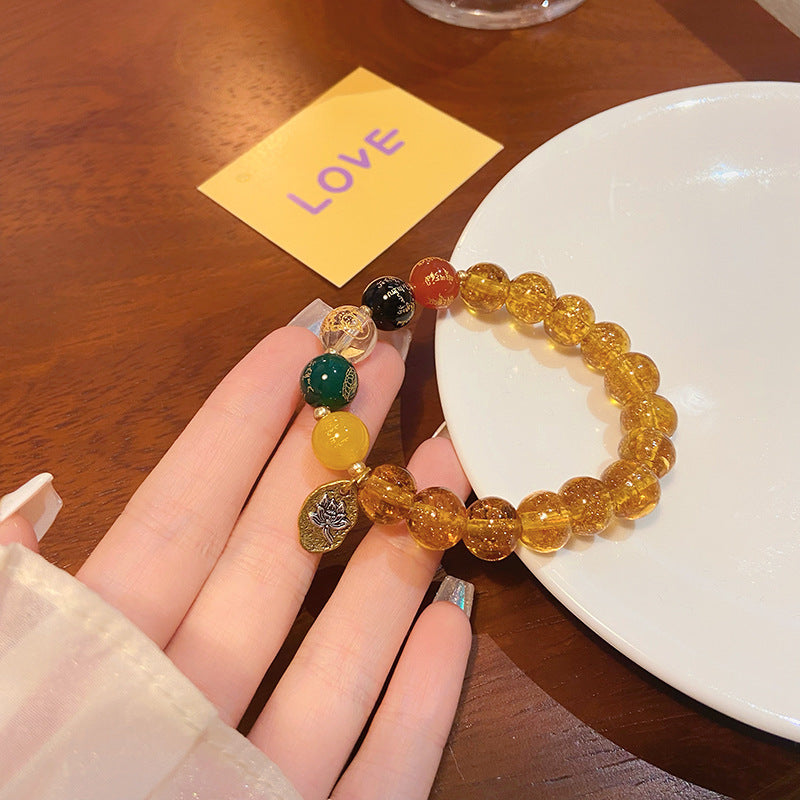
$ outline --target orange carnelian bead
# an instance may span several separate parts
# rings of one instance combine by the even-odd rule
[[[570,346],[578,344],[589,332],[595,320],[594,310],[588,300],[576,295],[563,295],[557,299],[553,307],[544,318],[544,328],[549,337],[559,345]]]
[[[637,519],[651,512],[656,506],[660,498],[660,486],[657,476],[645,465],[625,460],[613,462],[602,474],[600,479],[608,488],[615,505],[616,516],[632,520]]]
[[[518,321],[529,324],[535,324],[541,322],[556,302],[556,295],[552,284],[548,278],[538,273],[530,272],[516,276],[511,282],[506,300],[506,307],[510,314]]]
[[[580,342],[581,354],[584,361],[589,367],[603,371],[617,356],[629,351],[631,342],[627,332],[618,324],[611,322],[600,322],[595,325]]]
[[[570,515],[572,530],[574,534],[594,534],[605,529],[612,520],[615,506],[608,488],[598,479],[591,477],[579,477],[568,480],[558,492]]]
[[[462,300],[471,310],[482,313],[492,312],[500,308],[506,300],[510,284],[507,274],[501,267],[490,263],[478,263],[469,268],[466,272],[461,274],[460,283],[460,288]]]
[[[364,513],[374,522],[384,524],[392,524],[407,518],[416,492],[416,486],[413,476],[405,469],[397,465],[383,464],[372,469],[358,488],[358,500]]]
[[[653,394],[646,394],[625,405],[622,409],[620,420],[623,430],[628,431],[640,427],[655,428],[661,430],[669,436],[673,435],[677,427],[677,411],[669,400],[659,395]]]
[[[605,387],[607,394],[620,403],[624,404],[644,394],[654,393],[660,384],[660,377],[658,369],[653,361],[646,355],[634,352],[628,352],[619,356],[608,365],[605,372]]]
[[[464,531],[463,541],[467,548],[477,557],[489,561],[497,561],[505,558],[513,552],[519,535],[520,525],[515,508],[508,502],[498,497],[488,497],[474,501],[467,510],[467,519]]]
[[[446,260],[438,257],[428,257],[419,261],[412,269],[409,279],[409,283],[413,289],[416,302],[423,306],[430,308],[441,308],[448,307],[459,294],[459,281],[458,274],[454,267]]]
[[[571,532],[571,523],[569,513],[560,496],[551,491],[538,491],[524,498],[516,511],[520,522],[520,541],[527,547],[535,551],[543,553],[552,552],[561,548],[569,539]]]
[[[317,421],[312,432],[312,447],[316,456],[323,465],[333,470],[344,470],[365,458],[369,449],[369,435],[365,424],[356,416],[349,412],[337,411],[324,416]]]
[[[418,492],[414,497],[407,521],[410,534],[417,544],[431,550],[443,550],[453,546],[462,538],[466,517],[466,509],[463,503],[453,492],[441,487],[430,487]]]
[[[661,478],[669,472],[676,460],[676,451],[673,443],[663,431],[653,428],[637,428],[628,432],[619,444],[618,453],[621,459],[629,460],[644,464],[655,473],[657,477]]]

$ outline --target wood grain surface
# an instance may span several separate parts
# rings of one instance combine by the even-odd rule
[[[6,0],[0,37],[0,231],[0,493],[12,490],[39,471],[52,470],[66,507],[41,544],[46,557],[74,573],[138,486],[217,382],[259,340],[318,295],[332,305],[354,301],[367,281],[384,273],[404,274],[421,255],[449,255],[463,227],[485,194],[527,153],[565,128],[613,105],[671,89],[725,80],[800,80],[800,39],[751,0],[589,0],[575,12],[545,26],[505,33],[457,29],[428,19],[399,0],[181,0],[114,3],[98,0]],[[549,596],[515,558],[487,568],[456,547],[444,560],[446,570],[476,583],[475,646],[455,728],[433,791],[434,798],[705,798],[721,795],[756,800],[800,797],[800,747],[724,718],[673,690],[620,656]],[[197,192],[196,186],[273,130],[357,66],[364,66],[504,144],[502,152],[340,291]],[[405,383],[375,449],[374,460],[404,460],[441,422],[432,359],[433,322],[430,313],[418,319]],[[264,682],[257,706],[338,577],[356,538],[325,561],[284,653]]]

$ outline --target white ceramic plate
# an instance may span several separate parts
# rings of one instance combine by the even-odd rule
[[[677,467],[662,481],[662,502],[653,514],[635,523],[618,523],[591,541],[575,540],[554,556],[518,553],[537,578],[585,623],[634,661],[688,695],[751,725],[800,742],[800,179],[800,83],[735,83],[689,88],[635,101],[600,114],[563,132],[528,156],[496,186],[470,220],[452,257],[459,269],[483,260],[501,263],[512,276],[531,269],[549,275],[558,292],[586,296],[600,319],[618,322],[630,332],[634,349],[651,355],[662,372],[661,390],[678,408]],[[480,319],[461,309],[439,314],[435,352],[440,391],[450,434],[478,496],[499,495],[516,504],[532,490],[557,489],[570,476],[599,474],[615,457],[620,434],[617,411],[606,398],[600,376],[589,372],[578,355],[552,349],[538,325],[532,333],[513,328],[505,311]]]

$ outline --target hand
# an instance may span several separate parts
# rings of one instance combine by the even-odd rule
[[[235,727],[289,631],[315,573],[319,557],[301,549],[295,522],[302,500],[315,487],[335,477],[314,458],[309,441],[314,419],[308,406],[292,421],[298,398],[298,377],[306,362],[319,352],[316,338],[305,329],[283,328],[267,337],[222,381],[144,483],[78,573],[80,579],[137,624],[214,703],[223,719]],[[249,738],[279,766],[306,800],[329,797],[427,798],[455,712],[471,640],[467,615],[450,603],[433,603],[419,617],[360,748],[345,772],[341,773],[370,716],[442,554],[420,549],[401,528],[375,525],[360,543],[329,601],[314,624],[251,731]],[[382,344],[359,366],[360,390],[351,407],[375,437],[401,383],[404,365],[394,349]],[[420,486],[445,485],[464,498],[469,487],[448,441],[438,438],[422,444],[408,465]],[[0,527],[0,541],[18,540],[35,547],[35,539],[23,519],[13,517]]]

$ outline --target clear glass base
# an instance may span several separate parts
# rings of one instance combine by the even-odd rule
[[[582,4],[585,0],[405,0],[408,4],[425,14],[440,21],[463,27],[479,29],[510,29],[531,26],[551,21],[571,11]]]

